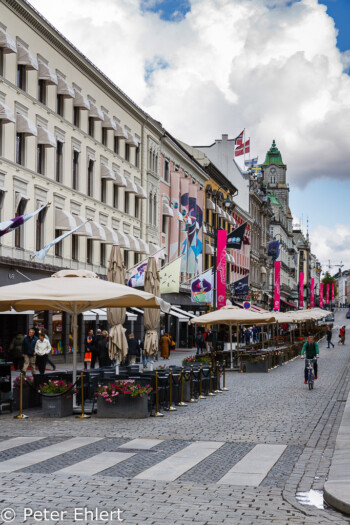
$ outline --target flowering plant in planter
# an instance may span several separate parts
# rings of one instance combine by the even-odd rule
[[[161,365],[157,366],[156,370],[165,370],[167,369],[167,365]]]
[[[73,387],[73,382],[69,382],[63,379],[57,380],[50,380],[42,385],[38,390],[39,393],[44,394],[67,394],[63,397],[70,397],[77,392],[75,387]]]
[[[182,366],[189,365],[196,363],[210,364],[211,360],[211,358],[207,356],[204,356],[197,355],[193,356],[190,356],[182,360]]]
[[[30,386],[34,386],[34,379],[29,377],[24,376],[23,379],[23,388],[27,388]],[[17,390],[18,389],[20,389],[20,374],[18,377],[17,376],[13,382],[13,388]]]
[[[248,359],[249,362],[254,363],[262,362],[266,360],[266,356],[262,355],[259,356],[251,357]]]
[[[109,383],[108,385],[99,385],[95,396],[103,398],[106,402],[111,403],[115,403],[117,396],[119,396],[135,398],[142,397],[148,394],[154,389],[149,385],[145,385],[145,386],[138,384],[133,380],[120,380],[113,383]]]

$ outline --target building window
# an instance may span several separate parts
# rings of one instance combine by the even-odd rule
[[[100,243],[100,265],[104,267],[106,266],[106,245],[104,243]]]
[[[165,182],[169,182],[170,175],[169,170],[169,161],[165,159],[164,162],[164,180]]]
[[[38,144],[37,147],[37,172],[43,175],[45,174],[45,146],[42,144]]]
[[[129,144],[125,144],[125,159],[126,161],[130,161],[130,146]]]
[[[153,200],[153,225],[156,226],[157,224],[157,199],[156,195],[154,195]]]
[[[113,207],[117,209],[118,209],[119,201],[119,195],[118,186],[115,184],[114,183],[113,190]]]
[[[152,152],[150,149],[149,154],[149,163],[148,161],[149,166],[148,166],[150,171],[152,171]]]
[[[39,251],[43,248],[44,244],[44,222],[46,213],[46,209],[44,209],[38,214],[36,222],[36,250]]]
[[[94,137],[94,118],[92,117],[88,117],[88,134],[92,137]]]
[[[39,79],[38,84],[38,99],[42,104],[46,104],[47,96],[47,86],[45,80]]]
[[[104,179],[102,179],[101,182],[101,202],[106,203],[107,195],[107,181]]]
[[[124,211],[125,213],[129,213],[129,208],[130,200],[129,196],[130,198],[129,192],[125,192],[124,201]]]
[[[152,193],[150,193],[149,196],[148,206],[149,218],[149,223],[150,225],[153,224],[153,200]]]
[[[72,238],[72,260],[77,261],[78,261],[79,255],[79,239],[78,235],[74,235],[73,233]]]
[[[3,48],[0,48],[0,75],[3,76],[4,76],[4,57]]]
[[[4,155],[3,154],[3,139],[4,135],[3,130],[3,125],[1,119],[0,122],[0,156]]]
[[[17,87],[23,90],[24,91],[26,91],[26,83],[27,71],[25,66],[23,65],[18,65],[17,68]]]
[[[56,181],[58,182],[62,182],[63,166],[63,142],[57,140],[56,155]]]
[[[56,244],[55,245],[55,256],[58,257],[62,257],[62,241],[61,241]],[[57,229],[55,229],[55,238],[57,238],[61,236],[62,235],[62,231]]]
[[[93,196],[93,179],[94,165],[94,161],[93,159],[89,159],[88,167],[87,182],[87,195],[91,197]]]
[[[168,223],[168,217],[164,215],[162,215],[162,232],[163,234],[167,234],[168,228],[167,229]]]
[[[140,200],[141,201],[139,197],[135,196],[135,217],[139,219],[140,219],[141,204]]]
[[[130,268],[129,267],[129,252],[126,250],[124,250],[124,264],[126,269]]]
[[[77,150],[73,150],[73,154],[72,173],[72,186],[74,190],[78,190],[79,186],[79,153]]]
[[[117,155],[118,154],[120,153],[119,142],[119,137],[115,136],[114,137],[114,151]]]
[[[73,122],[74,126],[79,127],[80,127],[80,108],[75,106],[74,105],[73,114]]]
[[[102,136],[101,141],[104,146],[107,146],[108,136],[108,129],[104,127],[102,127]]]
[[[140,147],[138,146],[135,150],[135,165],[136,167],[140,167]]]
[[[87,239],[87,263],[89,264],[93,264],[93,240],[91,239]]]
[[[23,225],[15,229],[15,247],[18,248],[23,248],[24,230],[24,229]],[[23,215],[26,207],[27,201],[28,200],[22,199],[21,200],[17,208],[17,210],[15,216],[17,217]]]
[[[64,95],[60,94],[57,94],[56,105],[56,110],[57,114],[63,117],[64,117]]]
[[[25,135],[22,133],[17,133],[16,136],[16,163],[21,165],[24,166],[25,164]]]

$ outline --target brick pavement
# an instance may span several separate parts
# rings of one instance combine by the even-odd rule
[[[163,418],[138,421],[77,420],[73,418],[45,421],[32,411],[30,420],[22,421],[13,420],[9,415],[0,416],[0,434],[10,436],[48,436],[52,439],[62,439],[75,435],[104,437],[98,450],[106,450],[134,437],[149,437],[167,440],[159,446],[164,455],[169,443],[169,452],[194,440],[226,441],[223,450],[219,449],[203,469],[204,465],[198,465],[172,483],[135,480],[130,477],[147,463],[151,465],[155,454],[147,453],[130,458],[123,475],[117,478],[109,474],[87,478],[40,472],[31,466],[27,472],[2,475],[1,506],[14,502],[18,511],[27,503],[43,509],[43,493],[46,507],[71,510],[76,506],[97,506],[103,509],[122,508],[126,524],[202,524],[221,523],[225,525],[279,523],[314,524],[335,523],[340,525],[350,523],[348,519],[329,509],[320,510],[300,505],[295,498],[296,492],[322,488],[327,475],[345,400],[349,392],[348,370],[350,358],[349,345],[328,351],[321,343],[320,373],[313,392],[309,392],[302,382],[303,363],[298,359],[267,374],[227,375],[228,392],[168,414]],[[214,462],[227,469],[256,443],[276,443],[288,445],[285,452],[258,488],[216,485]],[[71,519],[49,523],[73,523]],[[208,476],[207,483],[200,481],[204,474]],[[103,521],[86,521],[85,523],[103,523]],[[58,467],[65,464],[62,457]],[[225,450],[228,459],[225,465]]]

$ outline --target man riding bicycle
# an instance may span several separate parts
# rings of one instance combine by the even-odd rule
[[[314,379],[317,380],[317,372],[318,368],[317,364],[317,360],[319,357],[319,350],[318,343],[314,341],[314,337],[309,335],[308,341],[304,343],[301,353],[301,358],[304,359],[304,354],[306,354],[306,360],[312,360],[313,360],[314,372]],[[304,379],[304,384],[307,384],[308,377],[307,362],[305,362]]]

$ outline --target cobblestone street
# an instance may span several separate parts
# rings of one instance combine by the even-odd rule
[[[23,507],[67,511],[66,515],[47,523],[74,523],[74,508],[81,507],[103,511],[122,510],[121,517],[126,524],[236,524],[293,523],[298,524],[349,523],[349,519],[334,511],[300,504],[295,496],[300,492],[321,491],[327,477],[345,401],[349,393],[349,344],[328,350],[324,339],[320,344],[319,377],[311,393],[303,383],[303,363],[299,358],[266,374],[226,374],[229,391],[166,414],[163,418],[140,420],[101,420],[94,418],[83,421],[73,418],[42,420],[40,411],[28,410],[29,420],[19,421],[6,414],[1,415],[0,468],[3,486],[1,507],[12,507],[17,513],[15,524],[23,523]],[[276,462],[272,461],[258,486],[245,486],[244,481],[231,483],[224,481],[247,455],[255,453],[257,445],[265,447],[268,455],[278,447]],[[10,448],[7,440],[16,436],[28,438],[27,442]],[[202,459],[190,458],[187,451],[200,449],[200,442],[205,449]],[[98,519],[89,517],[83,523],[117,523],[115,519]],[[50,446],[59,444],[63,451],[50,454]],[[145,447],[138,438],[152,440]],[[98,461],[107,461],[104,467],[98,467]],[[38,523],[29,517],[25,523]],[[345,314],[339,312],[339,323]],[[188,461],[192,461],[191,466],[183,466]]]

